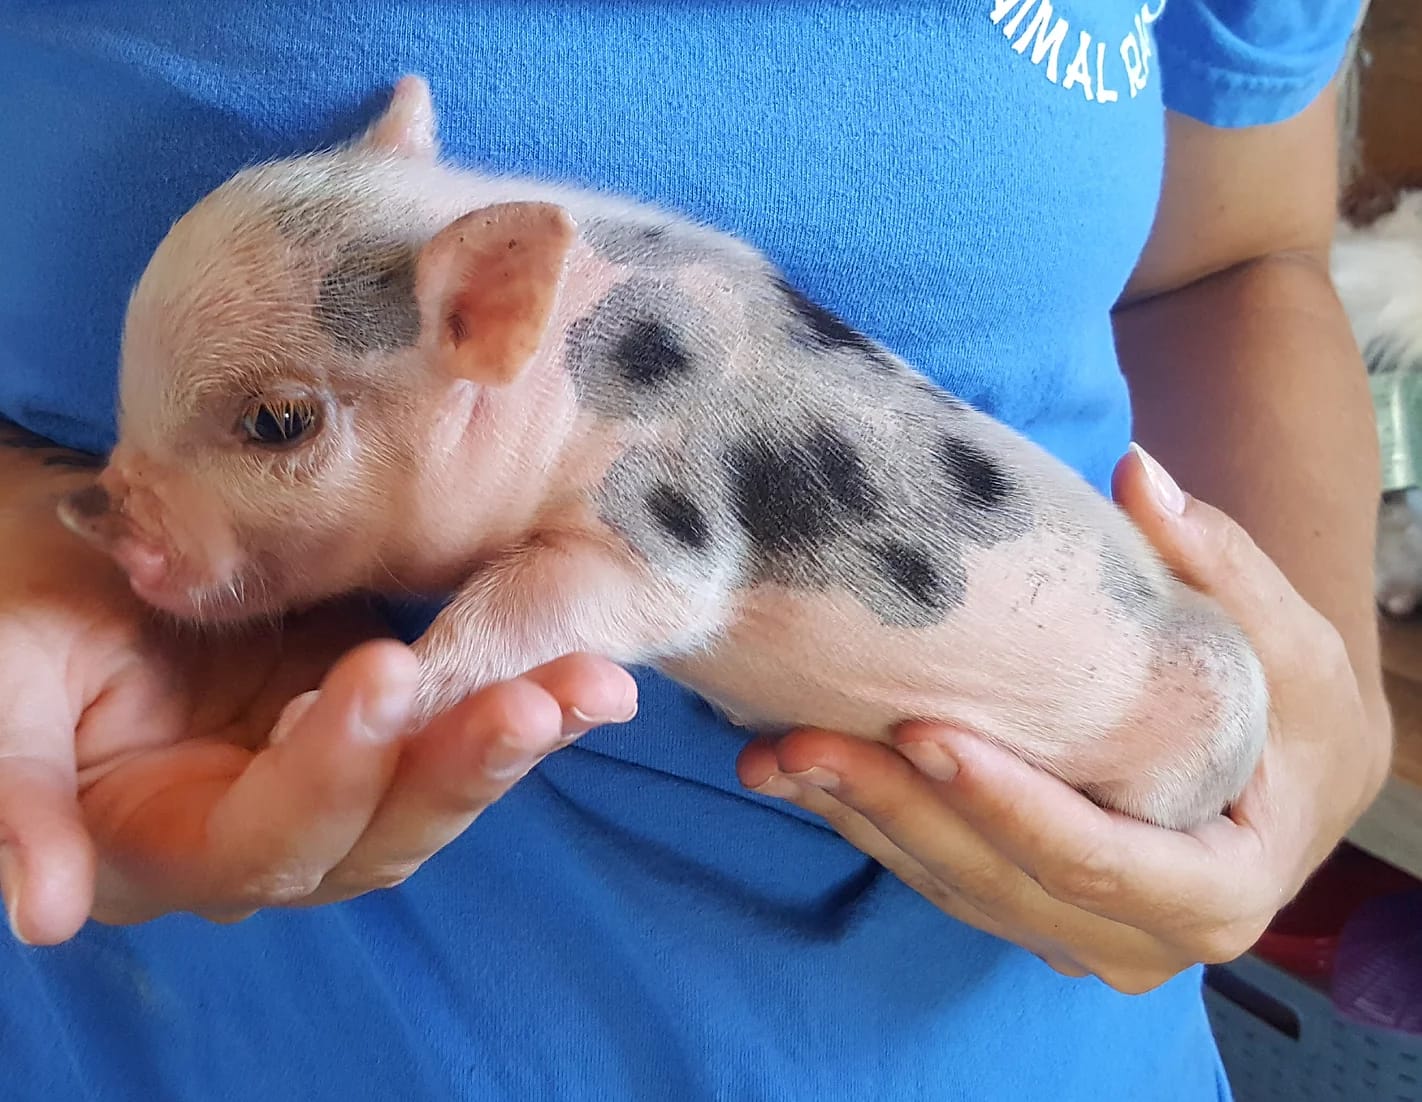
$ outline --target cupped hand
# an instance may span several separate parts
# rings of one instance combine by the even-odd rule
[[[408,728],[417,666],[409,649],[387,638],[375,616],[356,605],[318,609],[281,625],[207,637],[157,622],[133,598],[112,565],[81,547],[54,522],[45,494],[0,502],[0,879],[13,931],[28,943],[53,944],[71,937],[88,918],[128,924],[178,910],[229,921],[264,907],[327,903],[398,883],[465,828],[545,755],[601,722],[626,721],[635,709],[635,683],[625,671],[603,660],[573,655],[476,694],[413,733]]]
[[[1381,783],[1387,740],[1370,723],[1343,641],[1330,623],[1304,600],[1243,530],[1218,510],[1182,494],[1153,461],[1135,452],[1116,469],[1116,497],[1181,578],[1215,597],[1250,636],[1266,669],[1272,695],[1268,744],[1249,786],[1231,810],[1190,833],[1168,831],[1100,808],[1057,779],[965,731],[920,724],[905,724],[890,747],[823,731],[800,731],[746,748],[737,767],[744,784],[820,815],[845,837],[947,913],[1032,951],[1061,973],[1094,976],[1124,992],[1148,992],[1194,963],[1232,960],[1249,948],[1366,807]]]

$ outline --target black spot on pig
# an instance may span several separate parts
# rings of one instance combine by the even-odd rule
[[[966,590],[965,571],[959,554],[949,546],[930,551],[915,543],[905,534],[901,533],[853,541],[851,554],[849,545],[840,544],[840,558],[850,573],[844,582],[858,599],[886,625],[899,628],[924,629],[940,624],[951,611],[962,604]]]
[[[685,547],[697,551],[703,550],[710,544],[710,530],[705,516],[695,503],[684,494],[665,484],[659,484],[650,491],[646,500],[647,508],[653,519],[669,536]]]
[[[729,449],[725,455],[735,516],[747,535],[754,550],[765,559],[802,552],[833,533],[833,508],[828,490],[818,478],[813,461],[804,447],[788,442],[778,447],[767,439],[750,439]]]
[[[859,521],[871,520],[880,510],[881,496],[869,479],[867,467],[849,440],[830,426],[818,425],[806,433],[773,440],[765,436],[749,437],[727,450],[725,457],[734,514],[761,559],[774,560],[806,553]]]
[[[832,312],[811,299],[792,285],[782,276],[776,276],[774,282],[799,324],[799,337],[807,344],[821,352],[846,351],[858,354],[880,369],[892,369],[893,362],[879,345]]]
[[[917,604],[930,609],[937,608],[944,600],[943,581],[926,554],[904,542],[890,539],[872,548],[886,578]]]
[[[681,420],[698,416],[687,403],[715,401],[722,410],[726,404],[713,394],[731,337],[671,283],[649,278],[634,277],[612,288],[590,311],[569,326],[563,349],[564,360],[581,404],[590,411],[611,420],[653,420],[669,415]]]
[[[872,483],[865,463],[853,445],[843,434],[828,426],[820,426],[809,439],[808,449],[812,464],[834,502],[849,515],[859,519],[869,519],[879,512],[881,505],[881,495]]]
[[[340,249],[335,262],[321,280],[314,312],[318,324],[336,341],[353,352],[387,351],[413,345],[419,337],[420,319],[415,293],[415,269],[417,254],[412,246],[397,242],[357,242]]]
[[[1012,494],[1014,487],[1012,481],[1000,465],[974,445],[964,440],[944,435],[937,442],[937,457],[944,470],[968,503],[979,508],[990,509],[1003,505]]]
[[[583,228],[583,236],[606,260],[619,265],[634,265],[647,268],[662,268],[686,262],[696,254],[690,233],[664,225],[639,223],[602,218],[588,221]]]
[[[654,388],[686,375],[691,369],[691,359],[676,337],[666,325],[654,319],[642,319],[632,323],[618,341],[613,352],[613,361],[626,379],[640,388]]]

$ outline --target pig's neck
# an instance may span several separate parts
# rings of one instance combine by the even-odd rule
[[[449,384],[432,399],[431,432],[410,460],[417,471],[410,500],[391,512],[400,516],[383,561],[403,586],[416,590],[446,592],[462,583],[477,567],[553,525],[566,530],[588,522],[584,492],[600,478],[611,454],[588,436],[566,364],[565,344],[573,323],[589,315],[627,271],[600,258],[596,251],[579,241],[574,250],[549,330],[537,355],[513,383],[501,388],[482,388],[463,383]]]
[[[409,497],[391,510],[399,519],[381,559],[400,587],[422,592],[447,592],[457,587],[483,564],[531,536],[564,487],[560,468],[576,419],[576,408],[563,371],[548,357],[539,357],[514,383],[502,388],[486,388],[453,382],[435,398],[436,414],[430,418],[431,430],[412,459],[413,475]]]

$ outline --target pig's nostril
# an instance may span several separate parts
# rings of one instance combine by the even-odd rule
[[[112,504],[110,496],[103,486],[95,484],[68,496],[68,505],[74,515],[83,519],[94,519],[109,513]]]

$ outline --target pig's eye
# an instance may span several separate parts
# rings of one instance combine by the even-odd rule
[[[274,447],[292,445],[310,435],[318,425],[319,411],[316,404],[306,400],[257,400],[250,404],[242,416],[239,427],[242,433],[253,443]]]

